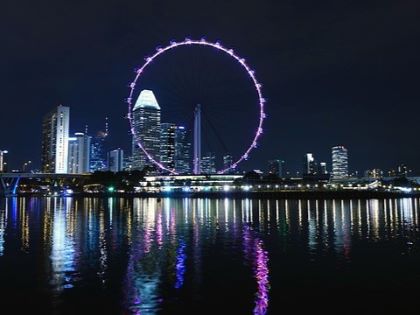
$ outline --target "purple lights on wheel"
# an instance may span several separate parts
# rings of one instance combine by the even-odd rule
[[[191,45],[211,47],[223,52],[235,59],[246,71],[253,83],[258,96],[259,116],[259,123],[251,143],[238,159],[230,166],[219,171],[217,173],[222,174],[232,169],[234,169],[244,160],[248,159],[250,153],[257,145],[258,140],[261,136],[263,131],[262,127],[265,116],[264,106],[266,101],[263,97],[261,89],[262,85],[257,80],[254,71],[249,66],[244,59],[237,55],[234,51],[223,46],[218,42],[210,42],[204,39],[198,40],[194,40],[187,38],[183,41],[177,42],[171,41],[169,45],[165,47],[158,47],[152,56],[145,58],[145,62],[136,72],[135,80],[130,85],[130,91],[128,99],[127,97],[128,109],[128,118],[130,122],[130,126],[133,137],[136,137],[133,121],[132,110],[134,92],[137,82],[148,66],[159,56],[170,50],[178,47]],[[139,139],[135,138],[139,147],[151,162],[161,169],[169,172],[172,174],[177,174],[173,169],[169,169],[162,164],[149,154]]]

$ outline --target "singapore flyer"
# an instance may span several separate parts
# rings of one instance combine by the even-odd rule
[[[249,103],[256,110],[251,117],[246,129],[252,130],[247,135],[248,139],[241,150],[237,150],[234,154],[226,153],[223,165],[216,168],[214,164],[210,169],[219,174],[234,172],[242,162],[248,160],[252,151],[256,148],[263,132],[263,122],[266,117],[265,110],[265,100],[262,93],[262,84],[258,81],[254,71],[247,62],[232,49],[226,47],[219,42],[212,42],[204,39],[196,40],[187,38],[182,41],[171,41],[169,45],[157,48],[153,55],[145,58],[145,62],[136,71],[134,79],[129,86],[130,90],[127,100],[128,106],[128,118],[133,139],[133,147],[137,146],[139,152],[137,156],[138,164],[142,166],[151,163],[158,171],[175,175],[188,172],[188,168],[183,169],[177,166],[168,152],[176,150],[168,145],[166,151],[157,146],[167,143],[161,139],[154,141],[159,133],[165,135],[165,128],[170,128],[164,123],[160,128],[160,112],[161,108],[159,99],[152,90],[145,89],[142,80],[161,59],[177,50],[193,47],[205,48],[213,53],[217,51],[228,57],[230,62],[241,69],[240,79],[231,79],[231,81],[238,82],[244,78],[250,82],[249,86],[239,89],[251,95],[251,89],[254,96],[248,97],[245,103]],[[211,130],[216,134],[216,138],[223,144],[224,152],[228,152],[231,145],[226,145],[218,129],[214,125],[218,124],[219,118],[214,119],[215,123],[203,116],[207,109],[201,106],[199,99],[190,112],[194,112],[193,122],[188,129],[193,133],[190,149],[194,154],[184,154],[184,157],[188,156],[192,166],[192,172],[196,174],[209,173],[202,161],[213,159],[202,156],[202,146],[212,141],[202,140],[202,129]],[[202,71],[208,79],[211,68]],[[210,127],[204,128],[202,121],[207,121]],[[247,111],[245,107],[234,110]],[[229,130],[221,134],[233,134]],[[226,105],[220,111],[227,111]],[[189,61],[196,57],[192,54]],[[199,90],[192,88],[191,93]],[[238,132],[243,143],[242,134]],[[133,154],[135,161],[137,155]]]

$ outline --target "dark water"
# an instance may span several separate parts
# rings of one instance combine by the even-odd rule
[[[160,203],[155,199],[130,199],[14,198],[0,200],[0,314],[283,314],[287,313],[360,314],[379,314],[418,310],[420,303],[420,262],[419,199],[299,201],[301,200],[163,199]]]

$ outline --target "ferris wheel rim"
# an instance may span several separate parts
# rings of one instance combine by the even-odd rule
[[[245,160],[247,160],[250,154],[257,146],[259,138],[262,136],[263,130],[263,123],[266,116],[264,109],[266,101],[262,93],[262,86],[256,78],[254,70],[246,63],[245,59],[236,54],[233,50],[224,46],[218,42],[207,41],[206,39],[194,40],[187,38],[182,41],[171,41],[170,44],[164,47],[158,47],[153,55],[145,58],[145,63],[140,68],[136,70],[136,75],[134,79],[129,85],[130,89],[129,97],[127,98],[128,108],[128,117],[131,132],[138,146],[150,161],[160,169],[168,172],[173,175],[179,174],[173,169],[168,168],[154,158],[144,147],[141,142],[137,137],[134,128],[132,112],[133,97],[137,81],[138,81],[146,68],[158,57],[168,51],[183,46],[204,46],[211,47],[223,52],[236,60],[246,71],[249,77],[252,81],[258,97],[259,113],[258,126],[254,134],[252,142],[236,161],[229,166],[217,171],[218,174],[223,174],[231,170],[235,170],[239,164]]]

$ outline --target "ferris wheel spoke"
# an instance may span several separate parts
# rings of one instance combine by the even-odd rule
[[[223,46],[217,42],[215,43],[204,40],[206,39],[198,40],[185,39],[184,41],[178,42],[171,42],[170,45],[159,49],[150,57],[148,57],[142,67],[137,70],[137,74],[134,80],[130,85],[130,93],[127,100],[129,112],[128,115],[133,136],[136,137],[134,130],[132,110],[133,100],[136,84],[146,69],[155,59],[169,51],[179,47],[189,47],[193,46],[214,48],[217,51],[222,52],[233,59],[244,69],[251,80],[256,92],[259,108],[258,124],[250,145],[230,167],[221,170],[217,173],[223,173],[232,168],[235,168],[239,163],[248,158],[249,154],[256,146],[258,140],[262,134],[262,128],[265,117],[264,107],[266,102],[262,95],[261,89],[261,85],[257,80],[254,72],[243,58],[239,57],[234,51]],[[181,93],[168,86],[168,94],[175,98],[184,99],[186,93],[190,92],[190,87],[188,82],[194,82],[194,93],[209,94],[209,85],[213,88],[218,87],[220,91],[227,93],[235,92],[238,96],[242,92],[238,89],[237,91],[231,89],[227,90],[227,85],[217,86],[221,81],[214,77],[214,73],[209,74],[205,73],[204,78],[198,76],[204,73],[191,72],[188,80],[178,72],[184,67],[178,65],[172,65],[172,74],[176,79],[181,88]],[[148,154],[148,153],[138,138],[137,143],[143,151],[153,162],[156,166],[174,175],[176,172],[167,168]],[[204,115],[207,122],[221,144],[225,151],[228,151],[223,139],[217,129],[206,115]],[[198,63],[198,56],[193,55],[192,62]],[[218,102],[217,97],[213,97],[213,102],[220,105],[223,102]],[[226,113],[231,106],[229,104],[224,109]]]

